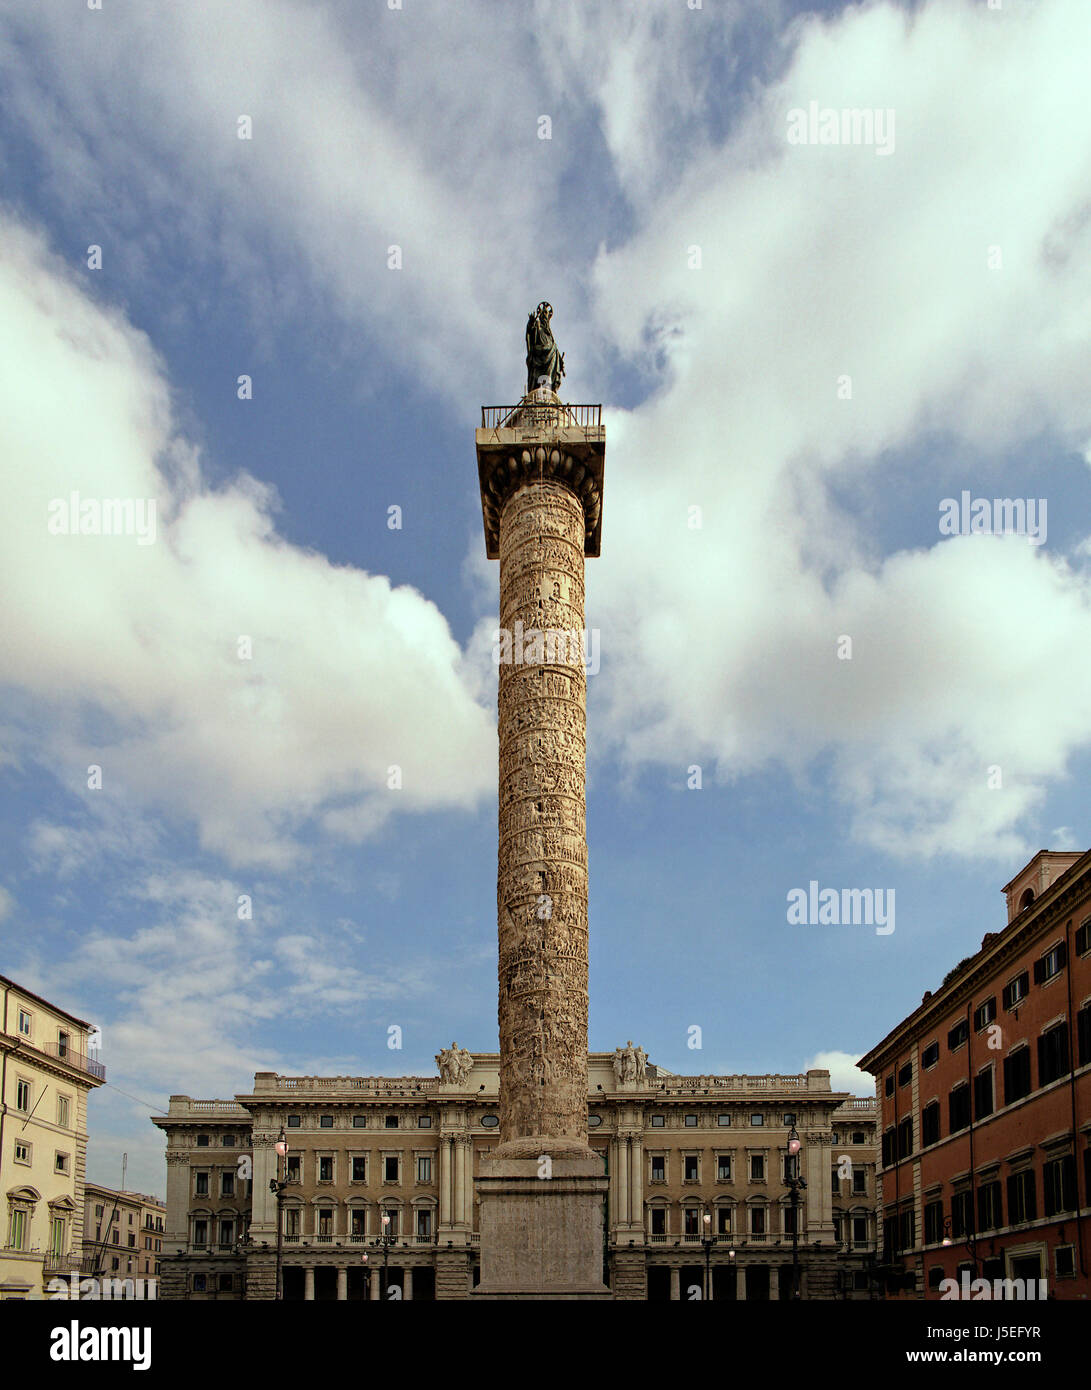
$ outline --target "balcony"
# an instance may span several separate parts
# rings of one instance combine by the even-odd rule
[[[46,1254],[43,1266],[43,1272],[47,1274],[53,1274],[61,1272],[75,1271],[79,1269],[81,1264],[80,1258],[68,1251],[62,1252],[51,1252]]]
[[[66,1043],[42,1043],[39,1049],[43,1053],[82,1071],[100,1081],[104,1081],[106,1073],[104,1065],[84,1054],[76,1052]]]

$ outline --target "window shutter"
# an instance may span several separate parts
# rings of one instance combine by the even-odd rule
[[[1042,983],[1045,977],[1045,963],[1044,959],[1040,959],[1034,962],[1033,973],[1035,983],[1038,984]]]
[[[1004,987],[1002,994],[1003,1008],[1008,1011],[1012,1007],[1014,995],[1013,985],[1010,984]]]
[[[1063,941],[1056,947],[1058,968],[1064,968],[1067,963],[1067,942]]]

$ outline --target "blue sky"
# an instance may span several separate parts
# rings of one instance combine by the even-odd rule
[[[588,681],[592,1048],[607,1051],[631,1037],[671,1071],[790,1071],[830,1064],[836,1085],[865,1090],[851,1065],[1004,920],[1000,888],[1036,850],[1087,847],[1091,714],[1091,251],[1088,32],[1080,0],[841,5],[641,3],[271,3],[39,7],[0,0],[0,60],[11,77],[0,114],[0,467],[5,473],[0,634],[0,970],[100,1025],[110,1085],[92,1097],[89,1176],[145,1188],[163,1190],[162,1141],[146,1117],[173,1092],[230,1097],[260,1069],[305,1073],[430,1073],[440,1045],[495,1050],[495,565],[484,558],[472,433],[482,404],[513,403],[522,387],[525,314],[549,298],[570,400],[603,402],[607,445],[602,557],[588,563],[588,623],[601,631],[602,670]],[[787,893],[809,884],[895,890],[896,930],[787,924]],[[70,495],[157,499],[157,538],[49,533],[48,503]],[[1047,499],[1047,537],[939,535],[941,500],[971,496]],[[892,145],[791,143],[788,114],[810,104],[894,113]]]

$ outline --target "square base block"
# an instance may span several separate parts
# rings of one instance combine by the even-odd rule
[[[548,1166],[533,1158],[484,1159],[476,1185],[480,1200],[481,1279],[472,1297],[493,1300],[539,1300],[612,1299],[612,1292],[602,1281],[603,1251],[603,1198],[609,1184],[599,1159],[551,1158]]]

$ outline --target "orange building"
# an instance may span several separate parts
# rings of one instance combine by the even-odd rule
[[[966,959],[858,1064],[876,1077],[881,1109],[882,1269],[888,1298],[986,1297],[985,1280],[993,1296],[1082,1299],[1091,1291],[1091,853],[1040,853],[1005,887],[1008,923],[1004,930],[986,934],[977,953]]]

